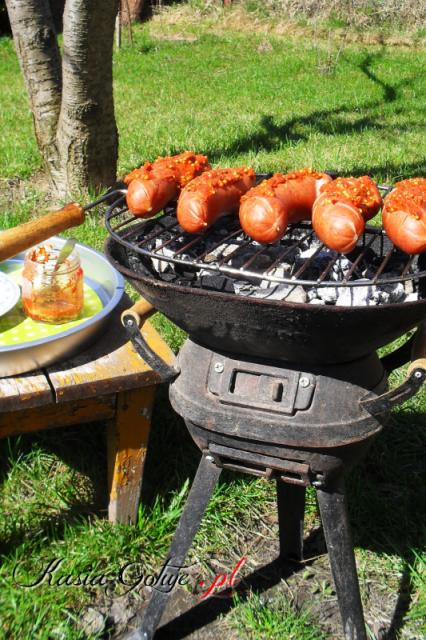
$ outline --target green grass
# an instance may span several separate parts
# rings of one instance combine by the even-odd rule
[[[230,627],[237,630],[237,638],[255,640],[300,640],[325,640],[326,636],[321,631],[310,619],[308,611],[299,611],[281,596],[271,604],[265,602],[265,598],[254,595],[236,609],[230,620]]]
[[[0,153],[0,176],[11,178],[16,176],[23,177],[29,177],[40,165],[38,152],[32,125],[32,119],[27,98],[25,93],[18,63],[10,39],[5,37],[0,37],[0,67],[2,82],[1,94],[2,102],[2,108],[0,112],[0,130],[2,131]],[[2,135],[7,132],[6,136]]]
[[[342,52],[327,43],[224,31],[221,35],[209,33],[203,24],[191,28],[192,40],[161,40],[154,25],[135,29],[135,47],[125,46],[114,58],[116,108],[120,139],[119,173],[123,173],[155,155],[193,148],[208,154],[214,164],[228,165],[249,164],[262,171],[290,169],[307,165],[352,174],[369,173],[382,182],[426,173],[424,121],[426,98],[425,74],[426,52],[420,49],[346,47]],[[127,561],[142,561],[147,568],[158,568],[166,552],[200,456],[180,419],[172,413],[164,389],[158,395],[145,471],[144,504],[136,527],[112,526],[105,521],[106,469],[103,425],[17,438],[0,443],[0,457],[3,480],[0,490],[0,551],[1,557],[0,638],[82,638],[86,636],[76,622],[81,610],[111,602],[101,588],[18,588],[11,577],[18,561],[22,579],[28,581],[51,557],[63,558],[64,570],[76,575],[93,565],[97,571],[114,572]],[[404,593],[401,625],[408,637],[420,638],[424,630],[425,599],[423,546],[425,514],[421,499],[425,478],[421,458],[425,445],[425,395],[424,391],[395,413],[393,422],[377,441],[366,461],[349,478],[350,504],[363,597],[368,605],[370,583],[378,584],[386,599],[401,589]],[[238,557],[247,552],[252,565],[276,536],[274,489],[262,480],[225,474],[215,493],[189,558],[205,577],[213,571],[215,558],[230,569]],[[11,41],[4,37],[0,41],[1,102],[0,119],[0,225],[7,227],[43,212],[50,203],[35,183],[28,179],[41,167],[24,89]],[[322,633],[304,610],[300,612],[281,600],[277,605],[254,598],[240,604],[224,622],[237,637],[319,639]],[[79,228],[68,233],[100,249],[106,236],[100,211]],[[158,314],[154,322],[175,350],[184,340],[184,334]],[[319,524],[314,492],[309,492],[306,517],[308,531]],[[393,385],[402,380],[402,372],[393,377]]]
[[[196,148],[208,153],[214,163],[249,163],[259,170],[283,169],[307,165],[351,173],[361,173],[368,170],[379,180],[391,180],[401,176],[424,172],[423,129],[425,94],[424,72],[426,57],[424,50],[398,50],[374,47],[367,49],[353,47],[345,49],[328,73],[319,73],[318,66],[322,55],[328,57],[327,42],[313,46],[309,43],[270,37],[271,50],[258,52],[263,37],[238,34],[219,36],[203,34],[195,42],[159,40],[151,38],[146,29],[137,30],[134,48],[126,47],[117,54],[114,61],[116,108],[120,139],[120,172],[127,171],[148,157],[185,148]],[[0,177],[26,177],[40,165],[31,128],[31,120],[18,67],[10,42],[4,38],[0,40],[1,74],[5,79],[2,88],[0,159]]]
[[[195,146],[205,151],[215,163],[250,163],[258,170],[273,170],[307,165],[358,174],[369,170],[377,179],[387,180],[424,170],[424,155],[420,147],[423,133],[425,87],[421,70],[425,64],[425,52],[350,49],[341,54],[337,65],[326,74],[318,73],[318,57],[324,53],[305,43],[271,39],[272,50],[259,54],[260,38],[238,35],[223,37],[202,35],[196,43],[155,42],[152,49],[137,60],[133,50],[127,49],[119,56],[126,69],[126,77],[119,88],[126,93],[126,105],[117,104],[117,115],[123,143],[119,163],[127,170],[145,157]]]

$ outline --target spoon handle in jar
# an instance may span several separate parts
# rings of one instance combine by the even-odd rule
[[[73,251],[77,241],[75,238],[69,238],[65,243],[59,253],[55,267],[56,271],[60,266],[68,257]]]
[[[39,218],[10,229],[0,232],[0,261],[5,260],[71,227],[77,226],[83,223],[85,218],[85,213],[82,207],[74,202],[66,205],[60,210],[45,215]]]

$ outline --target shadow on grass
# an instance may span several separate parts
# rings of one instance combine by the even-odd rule
[[[352,171],[348,172],[338,172],[342,175],[380,175],[387,174],[392,176],[392,183],[404,178],[425,176],[426,172],[426,156],[417,162],[405,164],[388,163],[380,165],[354,165]]]
[[[250,133],[233,139],[229,143],[210,147],[203,150],[213,164],[221,160],[223,156],[241,154],[252,152],[270,152],[288,144],[306,142],[315,134],[332,137],[339,135],[353,135],[368,131],[376,132],[379,145],[381,135],[394,133],[396,126],[392,120],[387,122],[386,115],[381,109],[392,104],[392,115],[403,114],[407,106],[400,91],[404,88],[412,87],[415,80],[422,77],[421,73],[410,76],[392,84],[390,81],[381,79],[372,69],[373,64],[383,58],[384,50],[372,54],[368,53],[356,67],[363,73],[367,80],[380,89],[382,94],[380,98],[342,105],[328,109],[318,109],[304,115],[298,115],[278,123],[270,113],[259,114],[259,122],[257,128]],[[350,170],[339,171],[339,175],[391,175],[393,180],[414,175],[423,175],[426,171],[426,155],[421,155],[416,163],[387,163],[374,165],[354,164]],[[419,100],[414,109],[414,101],[410,107],[415,111],[416,117],[397,125],[397,135],[410,131],[415,127],[422,128],[425,117],[426,109]],[[162,155],[182,152],[180,147],[164,150]],[[329,171],[334,171],[336,167],[327,167]],[[140,165],[147,159],[141,158]]]
[[[424,462],[424,453],[426,449],[426,414],[421,410],[399,408],[390,421],[379,436],[365,459],[347,478],[348,501],[355,545],[379,554],[398,555],[403,563],[402,574],[399,581],[398,598],[389,630],[382,636],[382,640],[393,640],[397,638],[412,599],[411,566],[415,565],[415,550],[423,550],[425,540],[426,504],[423,498],[426,479],[426,470]]]
[[[380,640],[397,640],[401,637],[399,633],[404,625],[404,619],[409,610],[412,599],[412,591],[410,571],[409,567],[407,563],[414,560],[414,555],[410,554],[408,557],[404,558],[405,564],[399,583],[398,590],[398,596],[393,615],[389,628],[389,629],[382,633]]]
[[[55,538],[61,539],[70,525],[78,524],[84,519],[94,515],[105,515],[107,506],[106,442],[104,425],[100,423],[92,423],[83,425],[45,431],[8,438],[0,442],[0,482],[4,482],[10,470],[19,459],[27,454],[36,446],[87,478],[85,484],[90,485],[90,497],[85,496],[80,502],[76,498],[66,507],[43,516],[43,506],[38,510],[33,533],[31,525],[22,526],[19,522],[12,524],[11,534],[0,540],[0,554],[9,554],[33,534],[42,541],[53,534]],[[20,495],[18,499],[22,506],[23,499]]]
[[[0,556],[12,555],[15,550],[26,541],[34,536],[38,538],[42,544],[48,538],[54,537],[55,540],[63,539],[70,527],[80,524],[86,519],[93,515],[94,511],[92,506],[88,504],[77,504],[69,507],[61,512],[56,512],[54,516],[47,516],[32,529],[31,527],[20,527],[14,530],[12,535],[0,540]]]
[[[174,412],[169,402],[168,395],[168,385],[161,385],[158,389],[152,419],[152,429],[145,463],[142,493],[142,501],[148,506],[152,504],[158,495],[164,498],[173,491],[177,491],[181,488],[184,481],[188,478],[192,481],[197,469],[200,457],[200,453],[190,435],[182,418]]]
[[[414,564],[414,550],[423,547],[423,533],[419,523],[425,522],[426,506],[421,500],[424,484],[424,469],[422,457],[426,445],[425,414],[412,408],[399,410],[389,426],[380,434],[366,458],[347,478],[349,510],[353,528],[355,545],[381,554],[398,554],[403,561],[403,573],[400,580],[398,601],[394,613],[391,627],[382,638],[393,640],[398,634],[411,601],[410,565]],[[89,476],[94,486],[92,504],[75,504],[38,524],[37,535],[43,537],[54,529],[56,539],[60,538],[68,526],[93,513],[103,514],[107,503],[104,425],[98,424],[59,430],[24,437],[19,439],[19,453],[28,452],[35,441],[73,467]],[[192,482],[201,455],[189,434],[182,419],[175,414],[168,401],[168,388],[164,385],[158,389],[153,420],[153,425],[144,472],[143,501],[148,507],[159,494],[167,501],[172,492],[180,489],[188,476]],[[198,605],[169,623],[159,633],[158,638],[179,638],[211,622],[234,606],[232,599],[213,599]],[[305,565],[283,565],[278,560],[260,568],[244,580],[244,587],[260,594]],[[2,553],[11,553],[30,532],[20,531],[2,546]],[[220,479],[225,484],[235,475],[228,473]],[[305,548],[305,556],[309,559],[309,540]]]
[[[257,151],[273,151],[284,143],[294,143],[308,140],[314,132],[328,136],[342,135],[346,134],[351,135],[370,130],[377,132],[378,139],[383,131],[393,130],[394,124],[386,122],[383,113],[373,114],[365,113],[396,102],[400,99],[400,90],[404,87],[409,87],[418,76],[411,76],[393,84],[379,78],[370,67],[374,61],[380,59],[383,54],[367,54],[357,68],[383,92],[381,98],[354,105],[344,105],[331,109],[316,110],[306,115],[295,116],[282,123],[276,123],[271,115],[263,114],[260,118],[258,130],[234,140],[229,145],[205,150],[210,160],[215,163],[224,155]],[[387,170],[397,174],[402,170],[400,165],[390,164],[371,167],[355,166],[351,172],[359,174],[376,174]],[[418,122],[408,121],[403,125],[398,127],[398,131],[410,131],[414,125],[422,126],[426,109],[417,107]],[[406,176],[412,171],[421,173],[426,161],[423,157],[419,162],[403,166]],[[305,126],[310,132],[305,134],[300,130]],[[351,116],[356,120],[350,123],[346,118]],[[346,175],[350,172],[341,172],[341,175]]]
[[[396,640],[412,599],[411,568],[415,560],[414,550],[422,548],[424,541],[424,530],[420,524],[426,522],[426,505],[421,499],[426,477],[422,455],[426,447],[426,414],[412,409],[400,409],[391,422],[378,437],[363,462],[350,473],[347,479],[348,504],[353,530],[355,546],[372,551],[377,554],[398,555],[404,563],[398,590],[398,597],[390,627],[380,636],[382,640]],[[182,484],[182,475],[193,477],[200,457],[191,441],[183,422],[174,414],[164,394],[157,404],[157,428],[154,432],[149,451],[150,460],[146,467],[145,488],[150,487],[151,499],[158,492],[177,490]],[[156,637],[177,639],[205,626],[234,607],[232,599],[212,599],[194,607],[162,627]],[[281,566],[278,560],[264,567],[260,568],[244,580],[244,587],[259,594],[277,584],[282,577],[288,577],[301,565],[289,565],[284,567],[284,575],[276,572]],[[309,558],[309,538],[305,543],[305,556]],[[164,432],[159,428],[159,424],[164,425]],[[227,482],[226,476],[220,481]]]
[[[165,640],[169,639],[178,640],[185,637],[217,619],[220,615],[224,615],[236,606],[235,600],[230,596],[226,597],[211,597],[203,601],[159,628],[155,636],[155,640]],[[309,559],[302,563],[283,562],[278,558],[273,561],[261,567],[242,579],[235,589],[235,593],[238,597],[238,606],[249,598],[252,593],[260,594],[279,584],[283,580],[290,578],[294,574],[305,569],[312,563]]]
[[[30,453],[35,446],[58,459],[74,471],[86,477],[91,488],[90,500],[79,500],[75,495],[73,503],[44,516],[41,507],[37,516],[34,532],[41,539],[54,533],[55,539],[61,539],[69,526],[91,516],[106,517],[108,505],[107,463],[106,448],[106,426],[102,421],[12,437],[0,441],[0,483],[5,482],[8,474],[18,460]],[[172,492],[181,488],[185,480],[189,477],[191,482],[198,465],[199,453],[188,432],[182,419],[173,412],[168,400],[168,387],[163,385],[158,388],[152,424],[153,424],[145,467],[142,491],[142,501],[149,507],[158,495],[162,497],[166,506]],[[34,533],[30,524],[21,526],[18,518],[18,524],[10,523],[10,534],[0,540],[0,554],[10,554]]]

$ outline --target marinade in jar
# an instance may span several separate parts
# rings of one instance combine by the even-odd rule
[[[58,324],[77,319],[83,308],[84,301],[83,284],[83,271],[80,264],[80,260],[76,247],[61,265],[57,265],[57,260],[60,250],[49,244],[44,244],[31,249],[26,253],[22,278],[22,303],[25,314],[35,320]]]

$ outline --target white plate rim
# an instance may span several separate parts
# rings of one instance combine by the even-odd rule
[[[19,300],[21,296],[21,290],[18,284],[12,280],[12,278],[5,273],[0,270],[0,297],[1,293],[2,282],[7,282],[7,284],[11,293],[8,300],[3,302],[3,298],[0,304],[0,317],[6,315],[9,311],[13,309]]]

